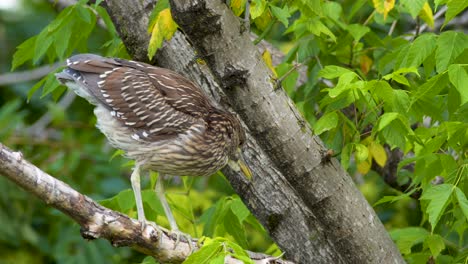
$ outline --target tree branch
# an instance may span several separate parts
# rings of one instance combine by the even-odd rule
[[[30,70],[23,71],[19,72],[7,73],[0,75],[0,86],[8,85],[17,83],[30,81],[35,80],[41,78],[45,76],[51,71],[55,69],[60,66],[60,63],[56,63],[51,65],[46,65]]]
[[[198,250],[199,246],[196,240],[188,241],[181,241],[176,245],[175,234],[155,224],[142,227],[140,222],[123,214],[106,208],[98,204],[88,197],[81,194],[66,184],[44,172],[23,158],[22,153],[13,151],[0,143],[0,174],[6,177],[51,206],[61,211],[70,217],[81,226],[81,234],[86,239],[92,239],[103,238],[110,241],[112,245],[118,247],[127,246],[145,254],[155,257],[159,262],[182,263],[191,253],[189,242],[194,250]],[[285,263],[292,264],[292,262],[285,261],[260,253],[248,252],[255,263]],[[240,263],[237,259],[228,256],[225,263]]]

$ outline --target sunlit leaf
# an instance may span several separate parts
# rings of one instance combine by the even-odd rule
[[[333,79],[339,77],[343,74],[353,72],[350,70],[339,66],[329,65],[320,70],[318,77],[322,77],[328,79]]]
[[[432,29],[434,28],[434,18],[432,9],[428,2],[426,2],[420,12],[419,15],[424,22]]]
[[[460,188],[456,187],[455,190],[455,194],[457,198],[459,205],[462,211],[465,216],[465,217],[468,222],[468,200],[463,192]]]
[[[216,241],[212,241],[214,242],[207,244],[207,243],[201,248],[197,251],[190,255],[183,263],[184,264],[192,264],[209,263],[209,261],[215,258],[218,254],[219,253],[223,251],[223,247],[222,243]]]
[[[286,5],[282,8],[277,7],[272,5],[270,5],[270,8],[274,16],[275,17],[286,27],[288,27],[289,23],[288,19],[290,16],[289,9],[288,11],[288,6]]]
[[[447,11],[445,14],[445,20],[443,26],[447,25],[453,18],[468,7],[468,0],[451,0],[447,2]]]
[[[395,229],[391,230],[390,233],[391,238],[395,241],[399,249],[403,255],[411,254],[411,248],[415,245],[422,243],[425,239],[430,233],[426,229],[419,227],[407,227],[409,228]]]
[[[338,122],[339,118],[337,113],[335,112],[330,112],[321,117],[314,125],[314,131],[316,135],[319,135],[325,132],[335,128],[338,126]]]
[[[458,64],[452,64],[448,69],[449,78],[451,83],[452,83],[459,93],[460,95],[461,100],[461,104],[468,102],[468,75],[465,69],[462,65]]]
[[[12,66],[11,67],[11,71],[15,70],[15,69],[23,64],[27,61],[32,59],[34,55],[34,49],[37,37],[38,36],[35,36],[28,39],[21,44],[15,49],[17,49],[13,56]]]
[[[360,162],[367,160],[369,154],[369,150],[368,149],[365,145],[361,144],[355,144],[355,156],[357,161]]]
[[[435,234],[431,234],[425,238],[424,243],[425,246],[430,249],[432,256],[436,257],[445,249],[445,245],[444,240],[440,235]]]
[[[451,195],[455,187],[451,184],[441,184],[439,185],[433,186],[425,190],[424,191],[421,197],[422,200],[428,200],[429,202],[426,213],[428,214],[432,229],[433,230],[435,229],[442,215],[449,204]]]
[[[419,14],[423,7],[426,2],[427,4],[427,0],[401,0],[401,2],[407,11],[410,13],[414,20],[418,14]]]
[[[466,47],[466,43],[468,42],[468,36],[462,32],[446,31],[441,34],[438,38],[437,42],[436,59],[436,64],[437,72],[441,73],[446,70],[451,63],[464,51]]]
[[[369,151],[372,155],[373,158],[379,166],[384,167],[386,163],[387,159],[387,154],[383,146],[378,143],[374,141],[372,141],[370,145],[368,147]]]

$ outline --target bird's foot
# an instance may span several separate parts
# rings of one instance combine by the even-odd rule
[[[156,232],[156,237],[160,238],[159,239],[159,242],[162,243],[162,239],[163,237],[164,231],[168,232],[169,231],[159,226],[154,222],[143,219],[145,220],[139,220],[139,221],[141,225],[141,231],[142,233],[149,232]],[[149,234],[152,236],[153,236],[153,234]]]
[[[182,241],[184,241],[185,240],[188,244],[190,251],[191,252],[193,252],[192,237],[188,234],[182,232],[177,229],[173,229],[172,231],[171,229],[171,237],[172,239],[174,235],[176,239],[174,246],[174,249],[176,249],[179,244],[181,240],[181,236],[183,238]]]

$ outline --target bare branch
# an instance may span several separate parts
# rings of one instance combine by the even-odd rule
[[[44,136],[44,132],[46,128],[50,123],[53,119],[51,111],[47,111],[44,115],[40,117],[37,121],[28,128],[28,133],[36,137],[40,138]],[[65,110],[66,109],[70,106],[76,97],[75,93],[71,91],[68,91],[60,100],[57,104],[60,107]]]
[[[51,71],[55,69],[60,66],[60,63],[56,63],[51,65],[46,65],[36,68],[32,70],[23,71],[19,72],[7,73],[0,75],[0,86],[8,85],[18,83],[36,80],[45,76]]]
[[[128,246],[138,251],[151,256],[162,262],[181,263],[191,254],[189,242],[194,250],[198,250],[199,246],[196,240],[182,241],[176,245],[175,234],[155,224],[142,227],[142,223],[121,213],[111,210],[98,204],[88,197],[79,193],[68,185],[44,172],[23,158],[22,152],[14,152],[0,143],[0,174],[6,177],[51,206],[63,212],[77,222],[81,227],[81,233],[84,238],[89,239],[103,238],[109,240],[116,247]],[[259,253],[249,252],[255,263],[292,263]],[[237,259],[228,256],[225,263],[240,263]]]

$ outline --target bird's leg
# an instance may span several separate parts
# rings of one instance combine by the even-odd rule
[[[144,212],[142,198],[141,194],[140,177],[140,164],[136,161],[135,166],[130,178],[132,187],[134,194],[136,203],[138,218],[138,220],[142,222],[142,226],[144,229],[144,224],[146,224],[146,218]]]
[[[187,240],[187,242],[189,245],[191,251],[193,250],[192,248],[191,237],[188,235],[179,231],[179,229],[174,217],[167,201],[165,195],[163,183],[164,175],[160,173],[155,187],[155,191],[162,205],[167,218],[169,222],[171,227],[171,231],[176,234],[176,242],[174,248],[175,249],[178,245],[180,241],[180,236],[184,236]]]

